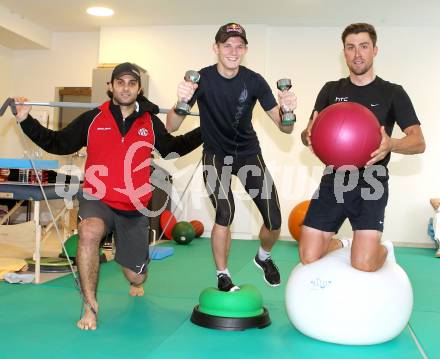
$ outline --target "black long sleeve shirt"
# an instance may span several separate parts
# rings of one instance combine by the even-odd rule
[[[58,131],[51,130],[44,127],[35,119],[29,115],[25,120],[21,122],[21,126],[26,135],[36,144],[49,153],[60,155],[64,155],[71,154],[78,151],[83,147],[87,146],[88,136],[88,130],[94,118],[99,114],[100,110],[95,108],[80,115],[64,128]],[[187,154],[200,146],[202,142],[200,128],[197,128],[183,135],[178,136],[174,136],[168,133],[163,123],[156,115],[158,112],[158,107],[144,98],[138,102],[139,106],[139,110],[134,112],[124,120],[119,106],[110,102],[110,110],[123,137],[127,133],[137,118],[146,112],[150,112],[155,136],[155,148],[163,158],[172,153],[176,153],[181,156]]]

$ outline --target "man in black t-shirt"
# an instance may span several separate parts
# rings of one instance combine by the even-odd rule
[[[310,132],[318,113],[331,104],[347,101],[359,103],[370,109],[380,122],[382,139],[379,148],[373,152],[365,167],[356,172],[359,177],[352,191],[344,191],[345,183],[350,180],[351,172],[336,172],[327,167],[321,180],[319,191],[311,203],[303,225],[299,246],[300,261],[305,264],[316,261],[330,251],[344,246],[351,247],[351,265],[362,271],[375,271],[381,268],[387,258],[394,258],[393,247],[390,241],[381,242],[385,210],[388,198],[388,164],[391,152],[406,154],[424,153],[425,144],[419,121],[409,97],[401,86],[385,81],[374,74],[373,60],[379,50],[376,46],[377,35],[372,24],[358,23],[347,26],[342,35],[345,58],[350,77],[326,83],[319,93],[308,125],[301,135],[304,145],[311,147]],[[337,232],[346,218],[350,220],[354,233],[353,241],[332,239],[333,235]],[[394,123],[406,134],[402,139],[391,138]]]
[[[184,81],[179,84],[177,92],[179,101],[187,100],[191,106],[197,101],[199,107],[202,138],[204,145],[203,160],[205,185],[212,203],[216,211],[215,223],[211,234],[213,254],[217,270],[218,288],[223,291],[234,291],[239,289],[233,283],[227,267],[227,261],[231,243],[230,228],[234,215],[234,200],[230,187],[232,175],[236,175],[252,198],[263,218],[264,223],[259,234],[261,245],[254,259],[255,265],[264,272],[264,279],[270,286],[277,286],[281,283],[278,269],[271,259],[271,250],[279,236],[281,223],[281,215],[276,188],[262,157],[258,139],[252,125],[252,112],[257,100],[279,129],[285,133],[292,133],[293,123],[285,125],[281,122],[280,107],[285,110],[296,110],[296,96],[290,91],[278,93],[279,107],[268,84],[260,74],[240,65],[247,51],[247,39],[245,31],[240,24],[230,23],[223,26],[218,30],[213,47],[218,59],[217,64],[204,68],[200,71],[200,80],[199,85]],[[184,118],[171,109],[167,116],[167,129],[171,132],[178,129]]]

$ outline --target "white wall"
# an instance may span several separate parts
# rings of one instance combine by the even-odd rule
[[[9,65],[4,67],[2,62],[0,69],[8,68],[5,78],[8,85],[3,94],[2,89],[0,100],[12,96],[25,96],[31,101],[55,101],[56,87],[71,86],[91,86],[92,70],[98,63],[99,33],[55,33],[52,38],[52,47],[48,50],[9,50]],[[2,141],[0,143],[0,157],[23,157],[24,145],[15,121],[6,121],[13,116],[8,109],[0,128]],[[52,118],[53,109],[38,107],[34,107],[32,112],[35,117],[43,118],[48,115]]]
[[[92,70],[98,65],[99,37],[99,33],[54,33],[52,39],[52,47],[48,50],[30,50],[14,51],[13,72],[13,81],[12,92],[27,97],[33,101],[44,101],[53,100],[55,95],[55,88],[65,86],[91,86],[92,78]]]
[[[9,95],[9,93],[11,82],[12,51],[0,45],[0,80],[1,78],[0,85],[0,107]],[[6,116],[2,116],[0,119],[0,135],[3,140],[3,136],[2,134],[5,130],[6,125],[5,122]]]
[[[15,51],[12,60],[11,93],[25,95],[34,100],[52,100],[56,86],[87,86],[91,84],[91,70],[98,63],[133,61],[147,69],[150,75],[149,98],[163,107],[169,107],[176,101],[175,88],[187,69],[198,69],[216,62],[211,48],[218,25],[212,26],[158,26],[123,28],[103,28],[99,34],[55,34],[51,51]],[[298,97],[298,122],[291,136],[280,133],[258,106],[255,111],[254,124],[259,136],[266,162],[271,169],[279,191],[283,217],[282,235],[288,237],[287,218],[292,207],[301,200],[309,198],[315,189],[323,167],[318,160],[300,144],[300,132],[305,126],[319,89],[327,81],[347,76],[341,52],[340,32],[343,28],[329,27],[303,28],[245,25],[249,40],[249,49],[245,65],[262,74],[275,91],[275,81],[282,77],[291,77]],[[390,167],[392,175],[384,236],[396,242],[429,243],[425,233],[427,218],[431,213],[428,202],[429,197],[440,195],[434,172],[440,147],[435,137],[439,132],[440,123],[437,119],[437,86],[439,79],[436,62],[440,54],[440,44],[434,40],[440,36],[440,28],[414,28],[377,27],[379,54],[376,60],[376,72],[383,78],[403,85],[412,99],[423,128],[428,147],[425,155],[409,156],[393,155]],[[201,150],[190,155],[165,164],[173,173],[178,191],[182,191],[201,156]],[[204,194],[200,167],[191,185],[192,196],[186,199],[192,202],[184,212],[188,219],[203,218],[212,211],[207,200],[196,201],[196,193]],[[260,220],[254,206],[244,201],[239,184],[237,201],[243,201],[242,209],[236,213],[235,229],[238,233],[244,227],[252,229],[252,234],[257,236]],[[188,117],[178,134],[198,126],[198,118]],[[342,231],[344,235],[350,234],[349,226],[345,225]],[[402,136],[397,129],[394,136]]]

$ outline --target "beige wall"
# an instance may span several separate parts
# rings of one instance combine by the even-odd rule
[[[98,63],[99,33],[58,33],[53,35],[51,48],[47,50],[20,50],[10,51],[9,62],[6,78],[11,79],[3,97],[3,86],[1,92],[1,100],[10,96],[25,96],[31,101],[39,101],[46,102],[55,100],[55,88],[66,86],[91,86],[92,70]],[[24,148],[28,145],[23,143],[17,126],[14,121],[2,121],[1,128],[0,157],[22,157]],[[53,114],[53,109],[41,107],[34,107],[32,112],[35,117],[45,119],[48,115],[52,120]],[[12,116],[9,110],[4,116],[6,120]],[[3,63],[0,72],[4,69]]]
[[[34,101],[48,101],[54,99],[56,87],[71,86],[91,86],[92,74],[93,68],[97,66],[98,62],[99,38],[99,33],[55,33],[52,38],[52,45],[50,50],[30,50],[14,51],[13,72],[13,81],[12,92],[18,94],[26,96]]]
[[[1,80],[0,85],[0,94],[1,98],[6,97],[10,87],[10,77],[11,69],[12,55],[12,51],[0,45],[0,76]]]
[[[99,62],[111,62],[133,61],[146,68],[150,75],[149,98],[163,107],[169,107],[176,101],[175,88],[187,69],[197,69],[216,62],[211,47],[217,26],[153,26],[129,28],[103,28],[99,34],[55,34],[51,51],[18,51],[13,53],[11,93],[23,94],[35,100],[52,100],[56,86],[86,86],[91,84],[91,69]],[[316,186],[322,167],[317,159],[301,145],[299,135],[306,123],[319,89],[325,82],[347,75],[341,52],[340,33],[342,29],[330,27],[302,28],[245,25],[249,40],[249,50],[245,64],[263,75],[275,91],[275,81],[281,77],[291,77],[298,97],[298,121],[293,135],[288,136],[279,132],[258,106],[255,111],[254,123],[261,142],[265,159],[272,171],[279,191],[283,217],[282,235],[288,236],[287,217],[292,207],[300,201],[310,197]],[[403,85],[411,97],[423,126],[428,148],[423,156],[402,156],[394,154],[390,166],[392,175],[389,205],[387,211],[385,237],[397,242],[430,243],[425,233],[427,219],[431,212],[428,205],[428,198],[440,194],[434,171],[438,159],[439,147],[436,137],[440,129],[436,108],[439,77],[436,62],[440,53],[440,44],[434,41],[440,34],[440,28],[413,28],[378,27],[379,39],[379,54],[376,60],[376,72],[383,78]],[[177,190],[182,191],[202,154],[200,149],[190,156],[165,164],[174,174]],[[238,194],[239,209],[236,214],[235,231],[249,230],[257,236],[260,220],[254,207]],[[202,218],[208,228],[212,212],[209,203],[203,199],[198,203],[193,194],[181,215],[187,219]],[[192,193],[204,193],[200,167],[191,186]],[[198,119],[188,117],[179,133],[184,132],[198,125]],[[349,225],[344,225],[342,232],[345,236],[350,234]],[[402,136],[396,129],[395,136]]]
[[[12,58],[13,54],[12,51],[4,47],[0,46],[0,107],[6,99],[10,96],[11,82]],[[0,147],[1,151],[0,153],[2,157],[7,157],[2,153],[5,153],[5,149],[11,146],[9,135],[11,128],[14,124],[7,120],[10,116],[10,112],[8,110],[4,116],[0,117]]]

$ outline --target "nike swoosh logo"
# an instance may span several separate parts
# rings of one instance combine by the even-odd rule
[[[372,104],[369,106],[374,107],[378,106],[381,104]]]

